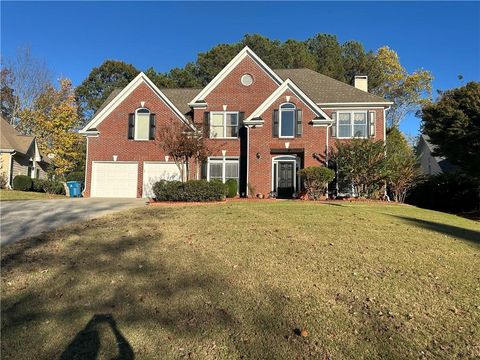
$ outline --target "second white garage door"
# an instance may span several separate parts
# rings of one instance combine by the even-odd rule
[[[138,167],[138,163],[126,162],[115,162],[92,162],[92,174],[91,197],[126,197],[133,198],[137,197]]]
[[[174,163],[168,163],[144,162],[143,183],[143,197],[154,197],[152,189],[154,183],[160,180],[180,180],[181,178],[180,172],[177,165]]]

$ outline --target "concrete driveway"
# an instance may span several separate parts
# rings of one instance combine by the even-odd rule
[[[0,244],[3,245],[17,241],[27,237],[35,236],[47,231],[75,222],[130,208],[139,207],[146,205],[146,199],[93,199],[87,198],[73,199],[48,200],[8,201],[0,201],[0,232]]]

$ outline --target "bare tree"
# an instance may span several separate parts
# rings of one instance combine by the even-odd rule
[[[20,113],[25,110],[31,110],[35,101],[51,84],[52,74],[45,61],[34,57],[31,52],[30,47],[27,46],[19,48],[15,57],[2,61],[1,81],[0,84],[2,98],[1,101],[2,114],[7,118],[12,125],[17,126],[24,132],[28,132],[28,129],[23,129],[21,125]]]
[[[194,130],[188,126],[177,121],[171,121],[160,128],[161,137],[158,141],[159,145],[167,155],[171,157],[178,167],[182,176],[182,181],[189,180],[188,164],[192,158],[194,160],[195,172],[195,177],[198,177],[201,161],[205,160],[208,155],[208,149],[200,131]]]

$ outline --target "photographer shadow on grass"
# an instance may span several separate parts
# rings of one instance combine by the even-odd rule
[[[117,360],[130,360],[134,359],[134,354],[133,349],[117,327],[116,322],[111,314],[95,314],[84,328],[74,338],[61,355],[60,360],[74,359],[79,360],[96,359],[100,353],[108,353],[110,358]]]

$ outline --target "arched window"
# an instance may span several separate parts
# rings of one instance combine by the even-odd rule
[[[150,111],[145,108],[138,108],[135,113],[135,140],[149,140],[150,136]]]
[[[280,106],[279,132],[280,138],[293,138],[295,135],[295,114],[296,108],[294,104],[290,103],[285,103]]]

